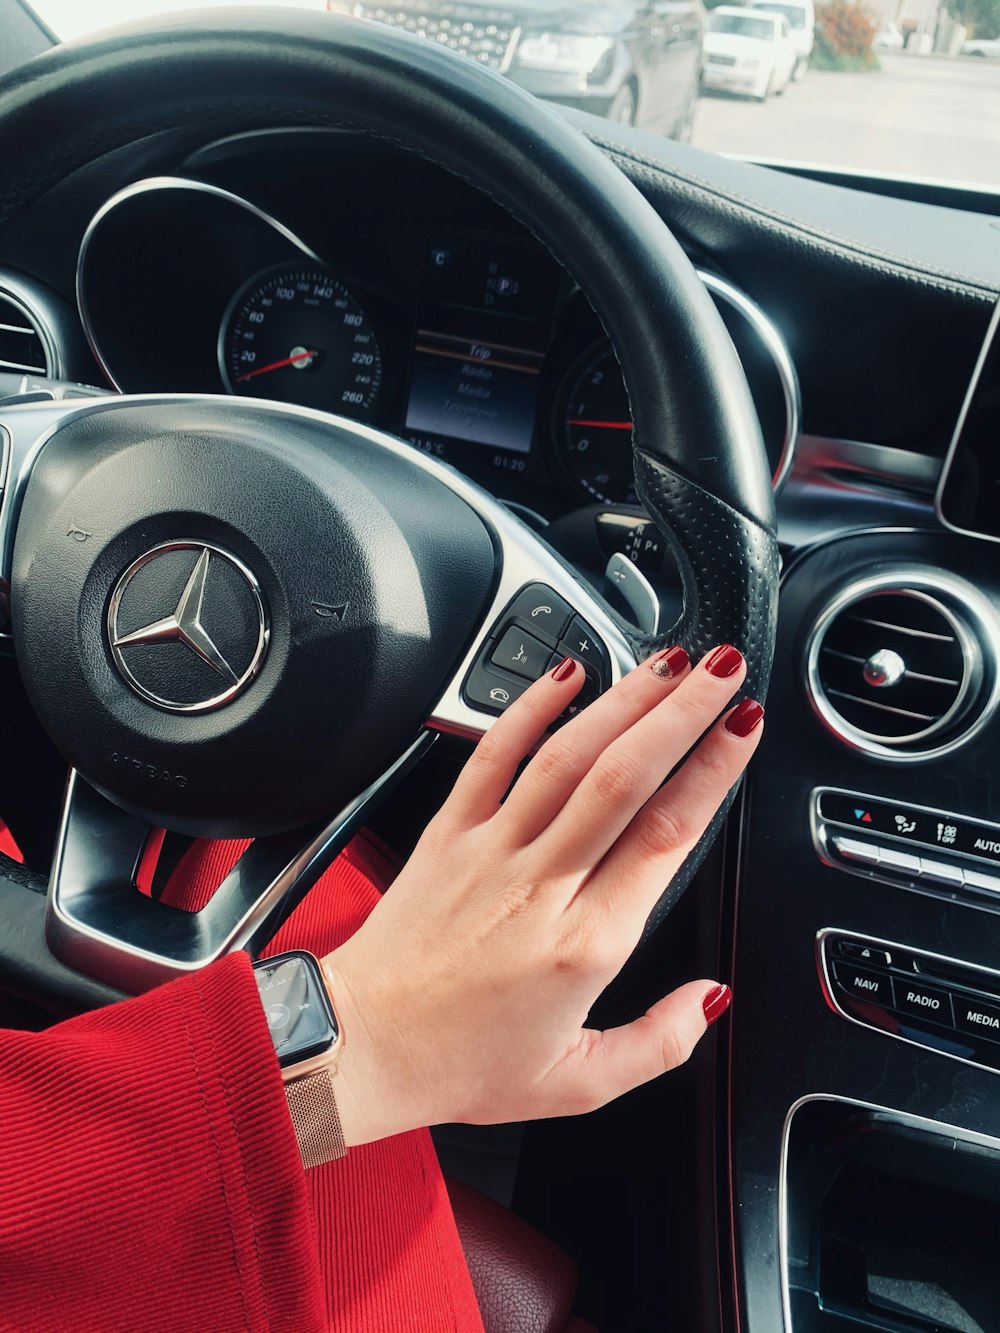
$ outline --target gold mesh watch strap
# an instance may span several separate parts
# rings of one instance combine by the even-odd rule
[[[295,1130],[303,1165],[307,1169],[346,1156],[347,1150],[335,1099],[330,1069],[322,1069],[285,1083],[285,1088],[288,1107]]]

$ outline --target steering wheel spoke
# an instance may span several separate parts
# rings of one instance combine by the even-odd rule
[[[147,823],[112,804],[74,771],[70,775],[48,889],[45,931],[49,948],[66,966],[132,995],[201,967],[227,953],[243,948],[255,955],[387,795],[430,748],[435,736],[424,731],[379,778],[327,822],[254,840],[199,912],[166,905],[138,891],[135,874],[151,830]]]

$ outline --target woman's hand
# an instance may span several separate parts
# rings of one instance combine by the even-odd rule
[[[641,665],[543,744],[510,791],[518,766],[577,693],[585,673],[571,658],[532,686],[481,739],[445,804],[426,830],[408,863],[358,933],[324,960],[344,1036],[335,1090],[347,1144],[351,1145],[442,1122],[505,1122],[588,1111],[682,1063],[729,999],[728,990],[704,979],[681,986],[632,1023],[603,1033],[582,1027],[592,1004],[629,957],[657,900],[744,769],[760,738],[763,709],[748,700],[717,720],[744,681],[745,665],[737,649],[723,645],[692,669],[685,650],[675,647]],[[689,750],[690,756],[664,786],[664,780]]]

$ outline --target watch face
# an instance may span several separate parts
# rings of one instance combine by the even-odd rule
[[[328,1050],[338,1036],[338,1027],[315,960],[307,953],[288,953],[254,966],[256,981],[268,1025],[281,1066],[298,1063]]]

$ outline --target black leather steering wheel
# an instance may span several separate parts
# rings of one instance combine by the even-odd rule
[[[11,438],[11,471],[0,519],[1,574],[10,577],[14,640],[26,687],[42,722],[75,771],[48,895],[46,935],[55,954],[80,972],[132,991],[235,947],[258,947],[394,779],[419,757],[429,726],[475,734],[490,724],[462,684],[520,587],[543,584],[598,633],[613,680],[640,654],[678,640],[695,656],[721,641],[736,643],[748,659],[747,693],[765,693],[773,648],[778,564],[768,467],[750,394],[728,334],[689,262],[651,207],[606,158],[549,108],[468,59],[377,25],[287,11],[222,11],[131,27],[49,52],[0,84],[0,229],[50,186],[109,151],[161,130],[197,126],[207,138],[246,128],[303,125],[359,129],[421,154],[488,193],[540,239],[582,287],[616,347],[633,410],[635,467],[642,501],[667,536],[682,574],[685,606],[679,623],[653,641],[616,619],[532,533],[464,478],[376,432],[319,414],[221,397],[128,398],[18,407],[0,413]],[[131,891],[132,868],[150,824],[204,835],[258,835],[256,844],[207,909],[190,920]],[[184,595],[218,625],[208,649],[193,640],[114,645],[181,610]],[[655,923],[676,903],[725,815],[722,811],[650,918]],[[24,873],[5,862],[0,903],[23,900]],[[221,642],[232,660],[212,663]]]

